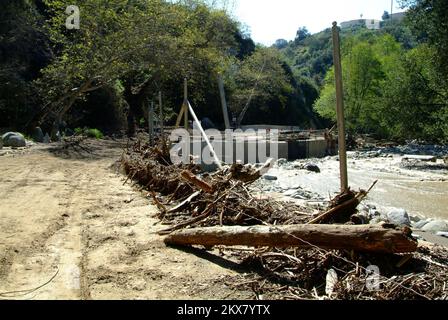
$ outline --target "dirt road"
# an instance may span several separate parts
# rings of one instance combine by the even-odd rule
[[[25,299],[233,299],[251,299],[251,292],[235,292],[224,284],[226,278],[237,275],[240,270],[216,256],[199,251],[191,253],[165,247],[161,238],[153,233],[163,228],[153,216],[156,209],[133,187],[124,183],[124,178],[111,168],[122,152],[123,142],[111,141],[87,141],[81,148],[57,149],[45,147],[33,148],[23,154],[3,155],[0,159],[0,298]],[[32,290],[44,284],[40,289]]]

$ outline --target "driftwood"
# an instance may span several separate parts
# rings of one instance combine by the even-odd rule
[[[410,229],[397,229],[384,226],[361,226],[339,225],[293,225],[284,226],[222,227],[188,229],[175,232],[165,237],[165,243],[169,245],[202,245],[208,247],[219,245],[232,246],[247,246],[258,247],[262,246],[282,248],[292,247],[309,248],[314,246],[325,249],[353,250],[359,252],[392,253],[408,253],[417,251],[417,241],[412,238]]]
[[[198,188],[202,190],[207,193],[212,194],[214,193],[214,189],[211,185],[199,178],[194,174],[190,171],[186,170],[181,173],[181,177],[188,182],[194,185]]]
[[[342,193],[332,200],[332,204],[330,209],[309,222],[307,224],[313,224],[333,222],[338,222],[343,223],[349,221],[351,216],[356,212],[356,209],[361,202],[366,198],[369,193],[377,183],[379,181],[375,181],[370,188],[366,191],[362,190],[356,194],[349,189],[347,192]]]
[[[201,195],[202,192],[200,191],[194,193],[184,201],[179,204],[173,208],[168,211],[168,213],[174,213],[183,211],[186,208],[197,198]]]
[[[250,184],[254,182],[263,176],[273,165],[275,161],[270,157],[261,168],[257,169],[250,165],[245,165],[237,163],[238,164],[233,164],[231,168],[230,167],[231,179],[235,180]]]

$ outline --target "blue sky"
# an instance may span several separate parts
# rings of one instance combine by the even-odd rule
[[[333,21],[338,21],[338,23],[348,20],[358,19],[362,13],[364,18],[373,19],[380,19],[385,10],[390,11],[391,4],[391,0],[234,0],[233,7],[233,14],[240,21],[248,26],[251,32],[252,37],[255,41],[266,45],[270,45],[278,39],[282,38],[288,40],[294,39],[297,29],[301,26],[306,26],[310,32],[315,33],[323,30],[331,25]],[[402,11],[395,0],[395,5],[394,12]]]

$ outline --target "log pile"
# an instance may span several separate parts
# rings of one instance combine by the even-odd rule
[[[263,170],[268,164],[258,169],[254,167],[235,164],[213,174],[201,173],[198,167],[194,165],[173,165],[169,160],[169,156],[163,153],[161,146],[152,147],[138,142],[134,146],[129,146],[123,154],[120,162],[127,177],[149,191],[155,203],[161,210],[159,217],[165,222],[169,222],[173,225],[159,234],[168,234],[174,231],[188,227],[225,226],[250,226],[262,223],[277,224],[292,224],[305,223],[311,219],[310,210],[293,204],[285,203],[254,197],[248,188],[248,184],[261,177]],[[154,193],[159,193],[162,198],[158,198]]]
[[[356,224],[357,207],[373,187],[366,191],[354,192],[350,190],[334,198],[325,212],[317,212],[313,209],[254,195],[250,187],[263,173],[270,163],[258,169],[253,166],[233,165],[211,174],[205,173],[193,164],[176,166],[170,162],[167,147],[162,145],[152,147],[138,142],[123,153],[121,164],[128,178],[147,190],[149,195],[160,210],[159,218],[168,228],[160,232],[168,245],[215,247],[220,249],[221,254],[238,261],[254,272],[228,280],[230,286],[253,291],[256,298],[266,297],[276,299],[424,299],[447,299],[448,277],[448,251],[440,248],[426,251],[417,247],[417,241],[413,239],[409,228],[400,228],[390,225],[369,226]],[[369,275],[368,267],[373,265],[379,266],[381,274],[379,291],[365,288]],[[331,270],[339,276],[330,293],[325,290],[327,274]]]

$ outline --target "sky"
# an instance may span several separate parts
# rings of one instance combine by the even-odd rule
[[[239,21],[248,26],[252,37],[255,42],[267,45],[271,45],[278,39],[293,40],[299,27],[306,26],[311,33],[315,33],[323,30],[331,26],[333,21],[341,22],[349,20],[359,19],[362,13],[364,18],[369,19],[381,19],[385,10],[390,12],[391,4],[391,0],[234,0],[233,7],[233,13]],[[395,1],[394,13],[404,11],[398,7],[396,0]]]

